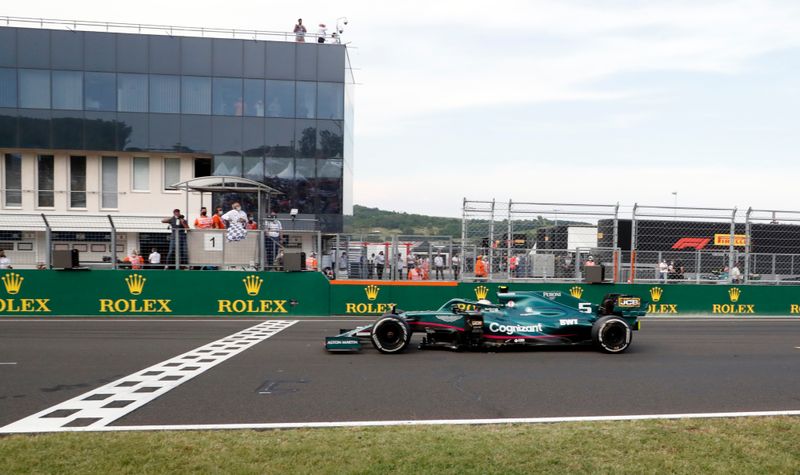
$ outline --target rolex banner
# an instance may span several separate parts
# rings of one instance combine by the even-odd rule
[[[175,317],[204,316],[230,318],[346,315],[370,317],[388,312],[395,306],[403,310],[427,310],[439,308],[451,298],[494,301],[499,285],[507,285],[510,291],[538,290],[546,292],[554,297],[568,296],[599,304],[606,294],[621,293],[638,297],[646,307],[649,316],[707,315],[714,317],[795,315],[800,317],[800,294],[795,286],[639,284],[588,284],[466,283],[435,281],[329,281],[318,272],[260,272],[120,270],[64,271],[9,270],[0,272],[0,317],[96,316],[113,318],[142,316]],[[461,304],[467,311],[472,304]]]

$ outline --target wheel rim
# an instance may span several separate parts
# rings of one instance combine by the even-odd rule
[[[376,332],[376,336],[378,340],[385,349],[394,349],[402,345],[404,340],[404,331],[400,324],[396,322],[386,322],[379,327]]]
[[[628,331],[626,326],[620,322],[610,322],[603,328],[602,337],[603,345],[610,350],[618,350],[625,347],[627,344]]]

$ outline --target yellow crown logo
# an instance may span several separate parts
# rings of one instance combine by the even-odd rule
[[[479,286],[478,286],[474,289],[476,297],[479,300],[485,300],[489,292],[489,288],[485,286],[481,285]]]
[[[14,295],[18,293],[24,280],[24,278],[18,274],[13,272],[7,274],[2,277],[2,281],[5,287],[6,291],[9,295]]]
[[[728,291],[729,296],[732,303],[734,303],[738,301],[740,297],[741,293],[740,289],[735,287],[731,287]]]
[[[570,288],[569,292],[571,296],[575,298],[580,299],[583,293],[583,289],[582,288],[578,286],[573,286],[575,287]]]
[[[372,301],[376,300],[377,296],[381,288],[375,285],[369,285],[364,288],[368,300]]]
[[[661,298],[663,293],[663,289],[659,287],[654,287],[650,289],[650,293],[651,299],[654,302],[659,302]]]
[[[138,274],[133,274],[125,278],[126,283],[130,293],[133,295],[139,295],[142,293],[144,285],[147,279],[142,276]]]
[[[247,294],[251,296],[255,296],[259,294],[263,279],[256,275],[250,275],[243,279],[243,280]]]

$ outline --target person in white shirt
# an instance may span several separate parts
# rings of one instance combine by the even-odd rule
[[[444,279],[444,271],[443,273],[444,265],[444,260],[443,255],[439,254],[434,257],[434,261],[435,275],[436,280]]]
[[[240,241],[245,239],[247,234],[246,225],[248,221],[247,214],[242,209],[240,203],[234,202],[231,210],[226,213],[222,216],[222,220],[226,223],[227,232],[226,237],[228,241]]]
[[[11,262],[9,258],[6,255],[4,250],[0,250],[0,269],[12,269]]]
[[[454,275],[454,280],[458,280],[459,276],[460,264],[460,259],[457,254],[452,256],[451,260],[451,264]]]
[[[741,277],[742,275],[740,269],[738,268],[738,264],[734,264],[730,272],[730,275],[732,283],[740,283],[741,281]]]
[[[667,281],[669,270],[669,266],[666,261],[665,259],[662,259],[658,266],[660,280],[662,283],[666,283]]]
[[[325,24],[320,22],[318,32],[318,43],[324,43],[327,35],[327,29]]]
[[[281,222],[277,219],[277,215],[273,210],[270,214],[265,226],[266,234],[265,244],[266,248],[267,266],[274,266],[275,264],[274,260],[278,254],[278,250],[280,249],[282,226]]]
[[[153,248],[150,255],[148,257],[148,261],[151,266],[156,267],[160,264],[161,258],[161,256],[155,248]]]
[[[377,277],[378,281],[383,279],[383,274],[385,266],[385,256],[383,251],[380,251],[375,258],[375,264]]]

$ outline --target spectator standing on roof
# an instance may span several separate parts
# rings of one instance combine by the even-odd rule
[[[200,212],[200,216],[195,219],[194,224],[195,229],[211,229],[213,226],[213,218],[207,216],[207,207],[201,207]]]
[[[318,43],[325,43],[326,38],[327,34],[327,29],[325,24],[320,22],[318,32]]]
[[[302,23],[302,19],[298,19],[293,31],[295,33],[297,42],[305,42],[305,35],[307,31],[306,27]]]
[[[225,229],[225,225],[222,219],[223,213],[223,208],[217,206],[216,212],[212,218],[212,229]]]
[[[245,240],[247,233],[246,225],[247,223],[247,215],[241,208],[240,203],[234,201],[232,209],[222,216],[222,220],[225,222],[227,231],[226,238],[229,242]]]

